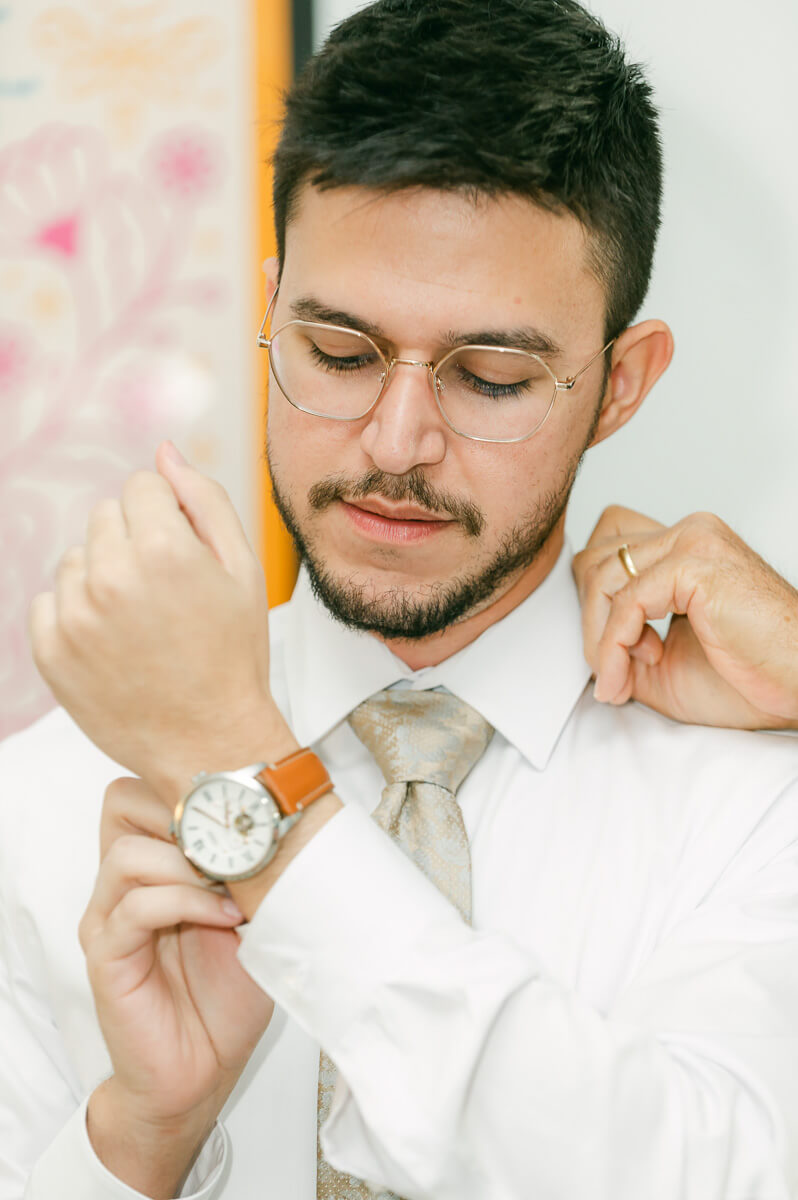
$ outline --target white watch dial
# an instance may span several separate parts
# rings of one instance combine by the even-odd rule
[[[208,875],[223,879],[246,876],[254,873],[267,861],[276,838],[280,815],[273,800],[234,780],[211,777],[196,788],[185,800],[179,830],[180,840],[186,856]]]

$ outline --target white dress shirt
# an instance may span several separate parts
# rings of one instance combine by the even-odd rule
[[[565,552],[541,588],[471,645],[438,666],[413,673],[376,640],[335,623],[300,578],[293,600],[271,616],[273,692],[301,744],[311,744],[326,763],[344,805],[290,864],[242,934],[241,963],[277,1001],[276,1013],[181,1193],[204,1200],[314,1200],[318,1044],[339,1064],[339,1084],[323,1138],[328,1160],[412,1200],[785,1200],[798,1198],[798,739],[679,726],[635,704],[613,709],[593,701],[582,653],[578,604]],[[0,1200],[121,1200],[139,1195],[108,1173],[93,1154],[85,1129],[85,1099],[111,1068],[96,1020],[76,929],[96,877],[99,814],[105,786],[121,771],[90,744],[62,710],[0,745],[0,875],[3,949],[0,985]],[[472,850],[473,928],[369,818],[384,780],[344,718],[367,695],[398,682],[416,689],[444,686],[480,711],[497,730],[491,744],[458,793]]]

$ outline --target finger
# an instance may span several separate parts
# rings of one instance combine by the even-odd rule
[[[110,498],[99,501],[90,512],[87,523],[86,549],[88,569],[91,571],[99,559],[129,540],[127,524],[119,500]]]
[[[574,574],[581,578],[580,599],[582,607],[582,624],[585,658],[596,671],[598,649],[611,610],[613,597],[630,583],[630,577],[618,553],[620,546],[626,544],[635,567],[640,575],[665,558],[672,550],[677,535],[671,528],[652,534],[642,534],[624,541],[616,537],[591,551],[584,553],[581,564],[574,564]]]
[[[655,564],[614,594],[610,613],[596,653],[596,699],[622,704],[627,699],[631,683],[630,649],[641,640],[648,620],[660,619],[672,613],[684,613],[692,586],[687,576],[692,569],[692,563],[671,555]]]
[[[57,565],[55,575],[55,603],[58,620],[62,627],[76,616],[84,616],[87,609],[86,576],[86,553],[85,546],[73,546],[63,554]]]
[[[81,926],[81,938],[88,957],[92,963],[115,961],[133,954],[150,943],[154,932],[185,924],[231,928],[245,919],[232,901],[200,887],[179,884],[135,888],[127,892],[107,919],[100,923],[88,922]]]
[[[43,673],[48,663],[52,661],[57,639],[57,617],[55,595],[52,591],[36,595],[31,603],[28,615],[28,633],[33,659],[38,670]]]
[[[589,538],[586,547],[591,549],[609,539],[620,538],[622,541],[632,535],[653,533],[664,530],[666,526],[662,523],[637,511],[618,505],[611,505],[604,509]]]
[[[104,858],[114,841],[121,836],[132,834],[142,834],[171,843],[170,828],[172,813],[152,788],[142,780],[134,777],[123,777],[112,782],[106,789],[100,825],[100,856]]]
[[[104,922],[127,893],[133,888],[160,885],[173,885],[195,886],[206,892],[211,881],[197,875],[176,845],[142,835],[127,834],[115,839],[101,863],[89,907],[92,921]]]
[[[638,530],[603,538],[596,544],[577,553],[573,560],[573,571],[582,599],[595,578],[597,571],[601,570],[600,578],[602,588],[611,594],[626,584],[630,576],[619,554],[621,547],[626,546],[636,571],[641,572],[670,553],[679,535],[679,527],[660,527],[653,531]]]
[[[630,657],[648,666],[656,666],[662,659],[664,652],[664,644],[655,629],[647,624],[644,628],[641,637],[635,645],[629,648]]]
[[[147,541],[153,534],[162,535],[167,541],[177,539],[184,543],[188,539],[195,540],[190,524],[182,512],[172,489],[166,481],[157,472],[138,470],[126,479],[122,492],[121,508],[129,535],[135,541]]]
[[[210,548],[220,562],[238,578],[242,571],[250,572],[257,561],[247,539],[242,524],[226,491],[218,482],[204,475],[189,464],[170,442],[160,444],[156,457],[157,469],[173,490],[176,500],[202,542]]]

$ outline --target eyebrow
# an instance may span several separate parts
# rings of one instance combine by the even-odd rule
[[[561,349],[549,335],[534,327],[525,326],[506,330],[484,330],[464,332],[450,330],[443,334],[440,344],[449,349],[462,345],[486,345],[519,349],[543,357],[555,357],[561,353]],[[376,341],[390,344],[390,340],[380,327],[351,313],[330,307],[309,296],[296,299],[291,303],[290,310],[298,319],[344,326],[366,334]]]

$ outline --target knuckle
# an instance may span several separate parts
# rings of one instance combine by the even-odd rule
[[[64,571],[81,567],[85,561],[85,547],[82,545],[73,545],[66,550],[61,556],[57,565],[57,574],[63,573]]]
[[[217,502],[230,502],[228,491],[219,480],[208,476],[202,476],[203,484],[205,488],[214,498]]]
[[[624,529],[630,527],[633,523],[633,512],[626,507],[616,504],[611,504],[604,508],[598,520],[591,536],[591,541],[600,537],[605,537],[622,535]]]
[[[125,484],[126,489],[136,490],[152,486],[153,482],[160,478],[156,472],[141,468],[131,473]]]
[[[682,540],[689,554],[695,557],[702,558],[713,557],[718,551],[721,543],[729,533],[728,528],[722,520],[710,511],[700,511],[690,515],[682,524]]]
[[[90,641],[94,633],[94,616],[84,601],[82,597],[71,597],[61,603],[59,611],[59,627],[64,639],[73,649],[85,648]]]
[[[725,525],[717,515],[709,511],[700,511],[692,514],[692,521],[700,528],[714,532],[719,532],[725,528]]]
[[[92,568],[89,573],[87,579],[88,588],[92,596],[99,604],[106,606],[116,603],[126,595],[129,589],[127,575],[121,563],[110,561],[106,559]]]
[[[78,940],[84,955],[88,958],[92,950],[98,934],[102,928],[102,923],[98,918],[93,908],[93,903],[90,903],[83,915],[78,926]]]
[[[94,504],[89,513],[87,524],[87,539],[98,532],[102,528],[120,519],[121,515],[121,505],[118,500],[111,498],[103,498]]]
[[[582,574],[583,588],[588,599],[594,595],[600,582],[599,561],[594,560],[584,565]]]
[[[120,512],[120,505],[118,499],[107,497],[98,501],[94,506],[91,512],[91,516],[98,518],[114,517]]]
[[[106,787],[104,795],[104,808],[114,815],[126,806],[130,784],[135,782],[132,776],[124,776],[114,780]]]
[[[175,562],[178,556],[174,541],[166,531],[161,528],[153,527],[141,535],[137,540],[137,546],[139,555],[152,565],[170,565]]]
[[[146,888],[141,887],[128,890],[117,904],[114,911],[116,920],[123,924],[135,925],[140,923],[146,911],[147,905]]]
[[[117,837],[109,848],[102,868],[118,877],[125,879],[135,875],[140,865],[141,853],[140,855],[139,839],[135,835],[128,833],[122,833]]]
[[[56,641],[53,618],[54,614],[54,593],[40,593],[32,599],[28,615],[28,634],[33,660],[39,669],[45,668],[55,659]]]
[[[609,622],[615,624],[623,620],[625,616],[638,603],[639,579],[631,579],[615,593],[612,599],[612,610]]]
[[[86,953],[91,937],[88,913],[85,912],[78,925],[78,941],[83,952]]]

